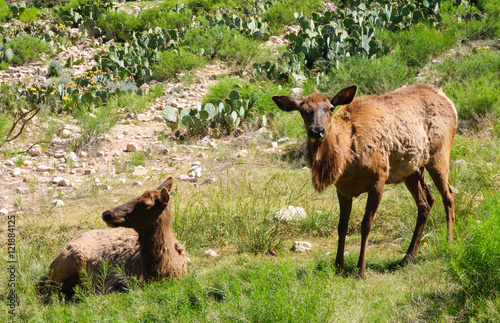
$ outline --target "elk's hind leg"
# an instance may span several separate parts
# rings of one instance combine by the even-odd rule
[[[447,219],[448,241],[451,242],[453,237],[453,228],[455,220],[454,203],[454,194],[452,190],[451,186],[448,181],[449,171],[448,165],[449,157],[449,153],[447,154],[441,154],[437,156],[432,156],[430,163],[426,167],[432,179],[442,198]]]
[[[422,167],[419,172],[416,172],[405,180],[405,184],[415,200],[418,209],[418,213],[416,225],[411,242],[404,260],[406,262],[411,262],[417,255],[423,232],[431,209],[435,200],[425,182],[424,168]]]

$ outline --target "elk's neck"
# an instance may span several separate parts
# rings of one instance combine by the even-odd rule
[[[335,184],[344,171],[346,164],[346,158],[345,143],[342,137],[342,131],[333,125],[327,136],[322,142],[313,141],[308,137],[307,149],[308,160],[311,168],[313,185],[318,192],[322,191],[330,185]]]
[[[175,238],[172,227],[171,222],[170,203],[158,218],[152,228],[140,231],[139,234],[140,249],[144,272],[144,279],[148,280],[152,278],[157,278],[165,276],[169,276],[169,271],[172,267],[170,263],[169,250],[174,245],[174,241],[170,241]]]

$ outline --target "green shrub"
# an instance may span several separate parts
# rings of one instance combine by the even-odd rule
[[[10,7],[4,0],[0,0],[0,22],[4,22],[10,20],[12,17],[12,13],[10,9]]]
[[[486,50],[481,48],[465,56],[458,54],[445,60],[441,63],[434,66],[442,79],[441,83],[445,91],[456,105],[461,119],[470,119],[476,114],[483,116],[488,113],[500,114],[500,93],[498,89],[500,86],[499,76],[500,66],[500,53],[493,50]]]
[[[260,17],[269,24],[270,33],[274,35],[281,35],[284,25],[290,25],[296,23],[295,13],[301,13],[306,16],[320,9],[323,5],[322,1],[318,0],[308,1],[282,0],[276,2],[274,5],[269,7]]]
[[[460,119],[473,119],[475,115],[484,116],[489,113],[500,114],[500,85],[500,80],[491,78],[487,76],[482,76],[475,79],[471,79],[465,82],[463,81],[456,81],[445,84],[444,90],[457,107],[458,112]]]
[[[19,20],[24,23],[30,23],[36,21],[37,19],[38,13],[39,11],[40,10],[35,7],[28,7],[30,8],[26,8],[19,16]]]
[[[229,29],[224,26],[216,26],[207,30],[203,28],[193,28],[186,33],[184,40],[184,45],[188,46],[197,51],[203,50],[203,56],[209,59],[216,58],[224,60],[233,65],[247,65],[253,61],[258,61],[269,57],[270,51],[259,46],[260,42],[256,40],[246,38],[237,31]]]
[[[134,31],[141,31],[144,29],[141,20],[137,17],[124,11],[110,11],[98,17],[96,24],[96,26],[99,27],[106,36],[107,39],[111,39],[113,38],[120,39],[123,32],[124,33],[131,33]]]
[[[333,69],[324,77],[319,79],[319,83],[317,86],[317,91],[332,94],[342,88],[356,83],[359,87],[360,94],[380,94],[388,92],[407,84],[414,83],[413,73],[406,67],[405,62],[392,55],[379,58],[375,59],[351,58],[347,58],[341,61],[338,69]]]
[[[391,48],[396,48],[397,54],[410,68],[420,68],[426,65],[431,58],[451,48],[456,42],[456,38],[452,32],[446,32],[442,33],[436,29],[427,27],[423,27],[417,28],[393,34],[392,44]]]
[[[13,38],[6,43],[7,47],[13,50],[14,56],[11,62],[18,65],[21,65],[27,62],[36,61],[40,60],[41,54],[50,51],[50,46],[46,43],[41,40],[41,39],[27,35]]]
[[[193,14],[191,10],[187,9],[179,10],[179,12],[165,8],[153,8],[143,11],[138,15],[138,19],[144,30],[151,28],[160,27],[166,29],[181,29],[190,25],[193,19]]]
[[[452,247],[452,259],[451,264],[452,276],[464,289],[467,294],[474,297],[485,296],[498,295],[500,288],[500,234],[500,199],[499,195],[489,194],[484,202],[478,218],[470,217],[465,225],[460,228],[461,235]]]
[[[48,76],[51,77],[60,77],[62,74],[63,68],[59,61],[55,60],[54,60],[50,62],[48,66]]]
[[[7,70],[10,65],[7,61],[1,61],[0,64],[0,70]]]
[[[183,48],[179,48],[179,49],[160,52],[158,62],[154,65],[153,69],[158,75],[157,79],[161,81],[170,79],[175,77],[179,72],[183,71],[187,71],[204,66],[206,64],[206,60],[202,56],[194,54],[189,50]]]

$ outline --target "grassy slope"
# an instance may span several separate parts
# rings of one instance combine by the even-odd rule
[[[204,166],[210,171],[218,173],[219,181],[212,185],[201,185],[195,188],[185,183],[178,183],[174,197],[175,230],[179,239],[186,245],[191,261],[189,278],[173,281],[163,281],[146,284],[133,283],[130,293],[99,296],[81,289],[76,301],[69,303],[54,298],[47,306],[35,295],[34,284],[47,272],[50,262],[68,240],[87,230],[105,227],[99,217],[102,211],[128,200],[144,188],[120,188],[97,195],[91,186],[82,188],[82,197],[60,209],[47,209],[38,214],[18,213],[18,317],[18,321],[173,321],[177,322],[236,321],[270,322],[283,321],[303,322],[322,321],[360,322],[373,321],[429,321],[494,320],[500,316],[500,300],[496,297],[476,299],[473,294],[464,296],[461,286],[453,282],[449,273],[447,246],[443,241],[445,218],[439,195],[434,191],[436,203],[429,220],[417,263],[402,268],[397,266],[410,241],[416,216],[416,207],[403,185],[387,187],[370,236],[371,247],[367,251],[368,277],[362,281],[355,277],[359,243],[359,229],[365,200],[363,196],[355,200],[347,245],[347,276],[337,276],[332,266],[336,249],[336,227],[338,211],[334,188],[319,195],[313,191],[307,171],[274,157],[263,157],[261,144],[265,140],[254,134],[255,139],[226,146],[211,153]],[[500,188],[498,155],[500,151],[498,126],[485,122],[479,132],[464,132],[457,135],[452,152],[451,183],[457,190],[456,211],[459,228],[467,228],[467,216],[473,216],[481,205],[483,189],[495,192]],[[279,208],[289,204],[305,207],[311,218],[294,225],[284,226],[273,222],[272,217]],[[312,252],[301,254],[288,251],[294,240],[307,240],[313,244]],[[232,159],[231,155],[242,147],[250,151],[249,165],[226,166],[239,161]],[[9,319],[4,293],[0,305],[0,320]],[[215,259],[204,257],[205,248],[216,249],[221,256]],[[264,255],[269,246],[279,250],[276,257]],[[8,278],[6,270],[1,270],[0,275],[2,290]],[[434,71],[443,78],[448,75],[431,66],[430,76]],[[471,47],[455,45],[456,50],[469,52]],[[156,186],[160,179],[144,183],[147,188]],[[473,45],[480,48],[492,41],[484,40]],[[285,129],[283,133],[299,136],[300,132]],[[7,250],[3,247],[1,259],[6,259]],[[297,119],[284,119],[294,126]],[[440,53],[438,59],[446,59],[446,54]],[[162,179],[169,174],[159,174]],[[443,69],[454,70],[444,65]]]

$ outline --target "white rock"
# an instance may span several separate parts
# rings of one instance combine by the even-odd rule
[[[31,160],[24,160],[22,164],[23,166],[28,168],[32,167],[33,163]]]
[[[105,190],[110,190],[113,188],[111,186],[104,184],[106,185],[102,185],[102,189]]]
[[[66,155],[65,154],[64,150],[59,150],[55,152],[54,155],[55,158],[62,158]]]
[[[60,206],[62,206],[60,207],[64,206],[64,202],[63,201],[59,199],[56,199],[52,201],[52,205],[57,206],[55,207]]]
[[[196,167],[200,167],[201,166],[201,162],[197,161],[192,163],[191,164],[191,168]]]
[[[312,244],[308,242],[304,241],[295,241],[293,246],[292,249],[293,250],[297,252],[304,252],[310,250],[312,246]]]
[[[139,150],[139,148],[137,144],[133,143],[128,143],[130,144],[127,144],[125,151],[128,152],[134,152]]]
[[[466,164],[465,160],[461,159],[459,159],[453,162],[455,163],[452,164],[459,166],[464,165]]]
[[[67,129],[63,129],[61,133],[60,132],[60,137],[63,138],[68,138],[70,137],[72,133],[71,131]]]
[[[10,159],[5,161],[5,165],[9,167],[15,166],[15,162],[12,160]]]
[[[209,156],[208,155],[204,153],[199,153],[195,155],[195,157],[205,159]]]
[[[136,181],[132,183],[132,186],[143,186],[143,183],[139,181]]]
[[[29,154],[32,156],[41,156],[43,154],[43,150],[41,146],[39,145],[35,145],[29,150]]]
[[[95,170],[94,169],[90,169],[88,168],[84,170],[84,175],[90,175],[95,174]]]
[[[248,151],[246,150],[242,150],[234,154],[234,157],[237,158],[241,157],[242,158],[246,158],[248,154]]]
[[[0,215],[7,216],[9,213],[7,209],[0,209]]]
[[[43,165],[39,165],[38,167],[37,165],[36,171],[41,172],[47,172],[53,170],[53,168],[49,166]]]
[[[84,151],[80,151],[79,154],[80,157],[84,158],[88,156],[88,153]]]
[[[20,194],[24,194],[28,193],[29,190],[27,188],[19,187],[17,188],[16,189],[16,193]]]
[[[124,178],[119,178],[118,182],[123,184],[126,183],[126,179]]]
[[[278,146],[278,142],[271,142],[272,149],[273,148],[278,148],[279,144]]]
[[[106,152],[105,152],[101,150],[102,151],[97,151],[97,155],[98,157],[102,157],[106,156]]]
[[[281,143],[291,140],[287,137],[283,137],[279,139],[278,138],[277,143]]]
[[[147,174],[148,172],[148,170],[142,166],[140,165],[135,167],[133,172],[132,175],[135,176],[143,176]]]
[[[77,156],[76,153],[73,152],[69,152],[71,153],[66,154],[64,158],[65,158],[65,161],[68,162],[73,161],[73,162],[77,160]]]
[[[275,218],[279,220],[286,221],[292,221],[297,220],[304,219],[307,217],[307,213],[305,211],[302,207],[297,207],[290,205],[286,206],[285,206],[279,211],[275,214]]]
[[[268,148],[270,149],[265,149],[263,152],[266,154],[273,154],[277,152],[278,151],[273,148]]]
[[[66,187],[71,185],[70,181],[64,178],[61,178],[57,183],[58,186]]]
[[[179,178],[179,180],[184,181],[186,181],[190,180],[191,177],[188,175],[180,175]]]
[[[219,255],[214,251],[210,249],[209,249],[205,251],[205,255],[207,255],[213,257],[218,257]]]

